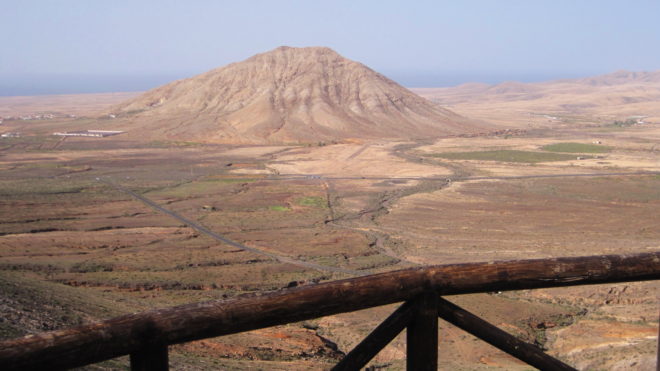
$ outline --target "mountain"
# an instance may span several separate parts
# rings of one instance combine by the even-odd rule
[[[147,137],[218,142],[249,143],[275,143],[310,142],[356,138],[417,138],[476,132],[484,130],[480,125],[426,100],[362,64],[345,58],[328,48],[320,47],[297,48],[280,47],[271,51],[256,55],[244,61],[227,65],[188,79],[180,80],[152,90],[113,108],[112,113],[130,130],[136,131]]]

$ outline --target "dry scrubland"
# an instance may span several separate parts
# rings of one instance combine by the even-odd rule
[[[136,97],[139,93],[122,92],[122,93],[73,94],[69,95],[20,96],[0,97],[0,117],[6,117],[11,116],[15,117],[39,114],[49,114],[61,116],[72,115],[87,115],[94,111],[99,112],[106,110],[109,104],[117,104],[128,99]]]
[[[110,179],[180,214],[245,245],[290,258],[366,272],[376,272],[423,264],[647,251],[660,249],[659,219],[660,175],[537,177],[551,175],[660,171],[660,155],[649,138],[658,126],[623,128],[606,132],[582,128],[551,133],[541,130],[513,137],[448,138],[429,143],[383,142],[321,146],[291,146],[251,147],[169,142],[126,142],[120,136],[102,139],[70,138],[62,141],[38,134],[47,123],[20,123],[22,132],[33,130],[37,135],[2,140],[0,163],[0,276],[3,318],[0,327],[4,338],[56,328],[144,309],[225,297],[347,277],[288,264],[220,244],[95,179]],[[624,285],[453,297],[454,301],[510,331],[585,369],[651,364],[657,330],[657,285],[637,283]],[[281,369],[313,369],[332,362],[354,345],[394,308],[386,307],[177,346],[172,359],[174,366]],[[454,369],[528,368],[447,324],[441,324],[441,366]],[[405,347],[400,338],[378,356],[373,364],[401,368]],[[115,360],[98,367],[122,367],[125,361]]]
[[[561,106],[556,95],[524,101],[505,94],[511,86],[494,87],[504,91],[479,105],[455,92],[433,91],[438,102],[452,97],[451,108],[469,117],[483,118],[493,108],[491,120],[527,130],[468,137],[446,137],[432,141],[389,141],[347,140],[331,145],[235,145],[144,138],[129,133],[106,138],[54,138],[52,131],[104,128],[109,119],[79,118],[62,120],[4,121],[1,132],[22,132],[21,138],[0,138],[0,337],[7,338],[63,327],[145,309],[222,298],[348,277],[350,273],[337,273],[278,261],[269,256],[230,247],[194,230],[96,179],[110,180],[243,245],[292,260],[366,273],[387,271],[425,264],[656,251],[660,250],[660,125],[652,120],[640,125],[613,125],[613,120],[626,120],[629,112],[656,118],[649,104],[621,101],[623,116],[611,115],[612,106],[599,110],[599,94],[588,109]],[[658,329],[658,283],[627,284],[457,296],[449,299],[581,369],[653,369]],[[395,309],[394,305],[172,347],[171,360],[173,369],[316,369],[329,367]],[[525,365],[453,327],[440,322],[440,367],[453,370],[530,369]],[[371,363],[393,371],[404,367],[405,343],[401,335]],[[127,359],[114,359],[89,369],[126,369]],[[542,89],[566,89],[565,84]]]

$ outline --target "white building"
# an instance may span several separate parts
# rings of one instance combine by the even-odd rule
[[[84,131],[60,132],[52,133],[56,136],[73,137],[104,137],[117,135],[125,132],[123,131],[99,130],[86,130]]]

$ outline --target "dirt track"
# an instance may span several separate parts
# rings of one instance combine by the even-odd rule
[[[369,275],[368,271],[357,271],[327,266],[320,265],[294,259],[259,249],[247,246],[231,240],[212,231],[207,228],[157,204],[151,200],[111,181],[107,179],[96,178],[98,181],[110,186],[119,191],[126,193],[150,207],[158,211],[178,220],[197,231],[205,234],[223,243],[240,249],[246,251],[265,256],[272,259],[283,263],[290,264],[312,269],[358,276]]]

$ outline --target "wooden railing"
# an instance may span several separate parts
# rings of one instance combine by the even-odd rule
[[[650,280],[660,280],[660,252],[633,255],[613,255],[445,265],[415,268],[282,290],[264,294],[246,295],[231,299],[198,303],[126,315],[101,322],[0,342],[0,370],[66,369],[98,362],[129,354],[132,370],[168,370],[168,345],[246,331],[400,302],[405,302],[339,363],[334,368],[338,370],[352,370],[362,368],[403,329],[407,329],[407,367],[412,370],[435,370],[437,366],[438,316],[514,356],[540,369],[574,369],[562,362],[549,356],[533,345],[525,343],[439,296],[447,295]]]

